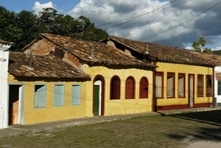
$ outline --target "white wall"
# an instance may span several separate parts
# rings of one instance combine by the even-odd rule
[[[6,50],[11,46],[7,45],[4,45],[0,44],[0,129],[3,128],[7,128],[8,126],[8,83],[7,78],[8,80],[8,69],[9,55],[9,51]]]
[[[216,73],[221,73],[221,66],[216,66],[214,69],[215,72],[213,73],[215,74],[214,77],[214,96],[216,99],[217,100],[216,103],[221,103],[221,95],[218,95],[218,82],[216,78]]]

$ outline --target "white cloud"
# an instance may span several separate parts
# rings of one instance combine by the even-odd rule
[[[184,44],[192,44],[192,42],[202,36],[205,36],[208,44],[217,44],[217,40],[215,43],[213,40],[221,35],[221,28],[218,26],[221,22],[221,17],[220,19],[221,11],[220,6],[215,7],[199,16],[195,18],[190,20],[194,16],[198,15],[198,14],[221,1],[218,0],[206,0],[198,1],[194,0],[184,1],[177,1],[170,4],[169,1],[149,0],[141,0],[137,1],[133,0],[129,0],[125,1],[121,0],[81,0],[81,2],[72,9],[69,14],[76,18],[82,15],[88,17],[96,26],[107,30],[110,35],[115,35],[136,40],[145,39],[144,41],[156,42],[173,46],[180,46],[185,47]],[[137,18],[131,21],[124,23],[127,19],[124,18],[133,18]],[[99,25],[109,23],[108,25],[99,26]],[[157,9],[163,6],[165,7],[162,9]],[[116,26],[121,23],[123,25]],[[114,26],[117,27],[110,28]]]
[[[215,51],[216,50],[221,50],[221,46],[218,46],[211,49],[211,50]]]
[[[43,3],[41,4],[40,2],[36,1],[33,8],[32,7],[33,11],[37,14],[40,10],[41,12],[43,8],[49,8],[47,7],[51,8],[55,8],[55,5],[51,2]]]
[[[189,46],[185,47],[185,49],[193,50],[193,47]]]

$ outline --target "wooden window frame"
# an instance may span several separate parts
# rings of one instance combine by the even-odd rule
[[[45,108],[46,106],[46,101],[47,95],[46,97],[47,93],[47,85],[45,84],[34,84],[34,108],[37,108],[35,109],[40,108]],[[41,86],[45,87],[44,101],[44,105],[40,106],[36,104],[38,103],[35,102],[37,102],[36,98],[37,99],[35,96],[35,94],[37,90],[36,91],[36,86]]]
[[[204,97],[204,75],[202,74],[198,74],[197,77],[197,97]],[[201,81],[202,85],[201,87],[199,84],[199,80],[202,79],[202,83]],[[202,91],[200,95],[199,89],[202,89],[200,90]]]
[[[119,76],[116,75],[112,77],[110,83],[110,100],[120,100],[121,94],[121,80]],[[119,84],[113,84],[114,79],[115,80],[118,80],[119,82]],[[117,88],[116,88],[112,85],[118,85]],[[116,89],[118,89],[117,93],[116,91],[115,88]],[[116,97],[113,96],[117,95],[116,96]],[[116,94],[113,94],[114,93]]]
[[[166,87],[167,91],[167,98],[175,98],[175,73],[171,72],[167,72],[167,89]],[[168,76],[172,76],[173,77],[173,81],[172,86],[173,88],[172,89],[173,93],[172,91],[172,96],[168,96]]]
[[[81,104],[81,85],[79,84],[72,84],[71,87],[72,92],[71,101],[71,105],[73,106],[77,106]],[[80,90],[79,91],[78,93],[80,94],[76,95],[73,90],[73,86],[74,86],[78,87],[76,88]]]
[[[135,90],[136,88],[135,83],[136,85],[135,79],[131,76],[127,77],[127,78],[125,82],[125,99],[135,99]],[[133,90],[131,90],[133,91],[129,90],[128,85],[127,83],[130,78],[133,82],[132,84]],[[130,97],[128,96],[129,92],[132,92],[132,97]]]
[[[144,76],[140,79],[139,88],[139,98],[142,99],[148,98],[149,89],[149,85],[148,78]],[[147,86],[146,87],[142,85],[142,81],[147,81],[144,83],[147,83]],[[144,94],[143,91],[144,93],[145,91],[145,96],[141,96]]]
[[[213,95],[213,80],[212,75],[206,75],[206,89],[205,87],[206,91],[206,97],[212,97]],[[210,92],[208,95],[207,91],[208,93],[208,88],[210,88]],[[210,78],[210,82],[208,82],[208,78]],[[209,83],[210,83],[210,84],[209,85]]]
[[[156,93],[157,89],[156,87],[158,86],[155,86],[155,89],[156,99],[163,99],[164,97],[164,72],[156,72],[155,76],[155,80],[156,82],[156,77],[159,76],[162,78],[161,85],[161,96],[157,98],[157,91]],[[156,85],[156,84],[155,83],[155,85]]]
[[[61,107],[65,105],[65,84],[55,84],[54,87],[54,107]],[[55,101],[56,97],[55,99],[56,95],[55,88],[57,86],[63,86],[63,94],[61,100],[62,103],[58,105],[57,105]]]
[[[185,93],[186,89],[186,77],[185,73],[178,73],[178,80],[177,84],[178,84],[177,88],[178,92],[177,91],[178,98],[185,98],[186,96],[186,91]],[[179,79],[182,78],[183,78],[183,96],[179,96]]]

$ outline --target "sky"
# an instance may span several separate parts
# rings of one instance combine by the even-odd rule
[[[205,47],[210,48],[213,50],[221,50],[221,1],[219,0],[138,0],[65,0],[37,0],[39,1],[31,0],[0,0],[0,5],[11,11],[18,12],[22,10],[32,11],[37,14],[43,8],[50,7],[55,8],[59,13],[68,14],[75,18],[77,18],[82,15],[87,17],[94,23],[96,27],[104,29],[111,35],[147,42],[152,42],[166,45],[191,49],[192,43],[201,37],[204,36],[207,42]]]

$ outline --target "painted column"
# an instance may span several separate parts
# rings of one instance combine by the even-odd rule
[[[7,49],[11,46],[9,45],[4,45],[0,43],[0,129],[3,128],[7,128],[8,126],[8,69],[9,55],[9,51]]]

